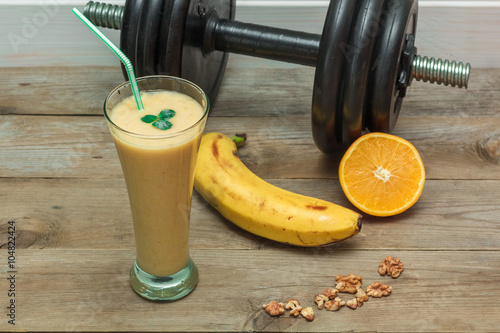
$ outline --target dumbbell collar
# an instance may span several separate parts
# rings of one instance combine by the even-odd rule
[[[401,60],[400,64],[401,68],[397,84],[399,89],[399,97],[404,98],[407,92],[407,88],[411,85],[412,79],[412,68],[414,59],[417,53],[417,49],[415,46],[415,36],[412,34],[408,34],[405,47],[401,56]]]

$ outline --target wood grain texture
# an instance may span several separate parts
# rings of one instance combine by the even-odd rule
[[[70,249],[131,249],[134,245],[132,225],[125,184],[122,179],[71,179],[59,178],[39,179],[0,178],[2,213],[0,220],[0,248],[7,243],[7,222],[13,220],[22,231],[17,237],[17,246],[21,249],[65,248]],[[408,211],[396,217],[378,218],[364,215],[362,232],[355,237],[332,246],[333,251],[340,249],[385,249],[398,250],[401,246],[401,236],[405,238],[404,249],[409,250],[500,250],[500,237],[491,237],[500,234],[500,227],[495,218],[500,215],[498,200],[500,196],[500,180],[471,181],[439,180],[427,180],[421,199]],[[272,248],[293,249],[293,247],[271,241],[249,234],[228,222],[205,202],[195,191],[192,204],[191,247],[195,249],[261,249]],[[284,189],[336,203],[355,210],[343,195],[338,179],[270,179],[269,182]]]
[[[199,268],[201,279],[194,292],[181,301],[170,303],[155,303],[143,300],[132,291],[128,284],[127,273],[133,261],[134,252],[130,250],[84,250],[47,249],[18,251],[21,262],[18,274],[20,288],[31,292],[19,294],[19,327],[31,331],[109,331],[237,331],[289,331],[312,332],[351,331],[357,332],[372,331],[414,331],[495,332],[498,328],[498,314],[500,310],[500,288],[498,283],[494,283],[500,276],[498,252],[484,251],[401,251],[340,251],[323,255],[310,249],[249,251],[245,250],[193,250],[191,254]],[[263,311],[262,305],[271,300],[285,301],[296,297],[303,305],[314,306],[313,297],[327,287],[332,287],[335,275],[353,272],[363,277],[363,287],[378,280],[393,286],[392,296],[380,299],[371,299],[360,308],[353,311],[347,308],[334,312],[316,310],[315,320],[311,322],[286,316],[272,318]],[[400,278],[381,277],[377,271],[378,263],[389,253],[402,259],[406,268]],[[0,288],[5,291],[6,280],[1,279]],[[7,329],[5,321],[0,321],[0,329]],[[345,299],[351,299],[351,295],[343,294]]]
[[[7,115],[0,118],[0,177],[15,177],[20,169],[28,177],[120,177],[121,173],[112,142],[102,115],[102,102],[109,91],[123,80],[118,67],[78,67],[69,76],[70,68],[48,68],[30,69],[2,68],[0,72],[5,79],[0,85],[13,93],[0,95],[0,113]],[[336,170],[342,154],[330,155],[321,154],[314,146],[310,126],[311,85],[313,74],[309,69],[258,69],[254,70],[228,70],[219,95],[211,111],[206,131],[218,131],[230,134],[243,131],[248,133],[251,141],[241,151],[242,159],[263,178],[337,178]],[[498,70],[474,70],[469,90],[459,89],[416,82],[411,86],[394,133],[411,141],[418,148],[427,167],[427,177],[431,179],[500,179],[500,132],[498,124],[500,113],[500,76]],[[33,102],[39,96],[46,96],[41,101]]]
[[[67,67],[1,68],[0,94],[0,307],[0,331],[178,331],[240,332],[245,331],[350,332],[497,332],[500,312],[500,126],[500,69],[474,69],[468,91],[413,82],[394,133],[413,142],[421,155],[428,173],[423,193],[415,206],[401,215],[389,218],[364,217],[362,231],[355,237],[326,248],[299,248],[270,241],[248,233],[225,220],[195,192],[193,196],[190,242],[192,256],[200,271],[200,283],[192,294],[180,301],[171,303],[148,302],[136,295],[128,285],[128,273],[135,257],[133,233],[127,194],[117,156],[102,113],[102,103],[108,92],[124,80],[118,67]],[[338,181],[337,169],[342,153],[327,156],[316,149],[312,140],[310,110],[314,71],[310,68],[230,68],[226,73],[218,99],[213,105],[206,130],[227,133],[246,132],[250,139],[239,151],[242,160],[252,171],[272,184],[296,192],[324,199],[354,209],[343,194]],[[337,312],[317,311],[313,322],[288,317],[272,318],[262,310],[262,304],[272,300],[285,301],[294,296],[307,306],[314,306],[313,296],[334,284],[334,275],[352,273],[364,276],[364,287],[377,280],[392,284],[394,292],[390,297],[370,300],[356,311],[344,308]],[[17,315],[15,328],[7,323],[7,246],[9,221],[16,221]],[[400,257],[406,268],[400,279],[381,277],[377,272],[378,263],[387,255]]]
[[[3,116],[0,120],[0,177],[17,177],[20,170],[28,177],[114,178],[121,177],[121,171],[110,135],[103,117],[52,116]],[[394,133],[412,142],[418,150],[426,166],[427,178],[432,179],[500,179],[500,165],[498,117],[447,118],[443,117],[412,117],[406,118],[402,116]],[[255,172],[265,178],[337,178],[336,172],[342,153],[331,155],[322,154],[314,145],[308,117],[211,117],[205,130],[230,134],[246,132],[250,138],[247,146],[240,150],[241,158]]]
[[[0,88],[10,93],[0,95],[0,114],[79,115],[103,115],[102,103],[109,91],[125,80],[118,66],[103,67],[94,67],[78,67],[0,68],[3,79],[0,83]],[[314,76],[314,68],[297,68],[293,70],[278,68],[236,69],[228,67],[219,94],[211,111],[211,116],[298,116],[310,114]],[[420,82],[413,82],[403,103],[402,116],[427,116],[482,117],[487,116],[498,117],[500,105],[500,81],[498,70],[484,69],[472,69],[468,89],[460,89]],[[33,98],[43,96],[34,107]]]

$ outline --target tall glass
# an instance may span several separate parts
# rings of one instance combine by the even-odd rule
[[[117,104],[133,94],[129,83],[125,82],[113,90],[108,96],[104,104],[104,112],[121,164],[128,192],[132,215],[136,248],[136,260],[130,272],[130,284],[139,295],[152,300],[176,300],[190,293],[195,287],[198,281],[198,270],[189,255],[189,229],[191,202],[194,178],[194,171],[199,145],[209,110],[209,102],[207,96],[199,87],[188,81],[174,77],[157,75],[139,78],[137,82],[141,92],[175,91],[189,96],[199,103],[204,110],[203,115],[185,130],[173,133],[166,131],[160,135],[147,135],[134,133],[115,124],[110,115]],[[139,112],[136,108],[130,112]]]

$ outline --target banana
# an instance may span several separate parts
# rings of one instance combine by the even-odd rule
[[[325,246],[348,238],[357,234],[361,228],[361,215],[351,210],[329,202],[287,191],[266,182],[250,171],[240,159],[235,142],[226,135],[219,133],[208,133],[203,135],[200,146],[195,171],[195,188],[207,202],[217,210],[227,219],[238,226],[254,234],[279,242],[306,247]]]

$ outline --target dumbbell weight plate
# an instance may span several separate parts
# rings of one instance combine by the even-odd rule
[[[170,75],[179,77],[181,76],[182,54],[182,49],[185,27],[185,23],[187,18],[190,0],[166,0],[164,4],[163,15],[160,32],[160,36],[158,52],[158,70],[160,74]]]
[[[124,7],[124,12],[122,20],[120,39],[120,48],[129,59],[133,67],[136,68],[136,49],[137,33],[139,21],[139,15],[141,11],[142,1],[138,0],[127,0]],[[122,71],[124,76],[128,81],[128,76],[127,72],[125,68],[122,63]]]
[[[342,144],[347,147],[362,135],[366,96],[373,46],[377,37],[380,21],[380,17],[384,4],[385,0],[360,0],[352,23],[350,36],[347,44],[344,48],[344,53],[346,60],[346,65],[343,76],[341,105],[342,115]]]
[[[235,0],[171,0],[165,2],[161,27],[158,56],[158,69],[161,74],[179,76],[191,81],[200,86],[208,96],[210,101],[213,102],[218,93],[227,62],[228,54],[216,51],[206,54],[203,50],[203,40],[206,20],[210,14],[217,13],[218,18],[234,19],[235,13]]]
[[[322,151],[326,153],[333,152],[342,140],[341,111],[339,107],[339,101],[341,89],[341,83],[345,59],[342,49],[342,45],[346,45],[348,40],[352,19],[354,14],[356,1],[348,0],[338,0],[330,2],[321,38],[313,88],[312,111],[312,131],[314,140],[317,147]]]
[[[182,77],[194,82],[202,88],[213,103],[220,87],[225,70],[229,54],[225,52],[213,51],[209,53],[205,52],[203,45],[208,21],[213,14],[220,19],[227,19],[234,20],[236,7],[235,0],[192,0],[190,6],[186,23],[185,34],[182,52]]]
[[[160,34],[159,34],[162,17],[162,12],[164,4],[164,0],[149,0],[143,2],[139,18],[139,26],[137,34],[136,49],[136,68],[137,76],[143,76],[156,74],[157,53]]]
[[[372,69],[369,81],[366,117],[366,127],[371,131],[391,132],[395,124],[401,108],[403,97],[399,96],[399,91],[397,87],[397,82],[401,69],[400,64],[402,52],[406,42],[406,37],[409,33],[415,35],[416,29],[418,10],[418,5],[417,0],[387,0],[381,18],[381,30],[373,50]]]

